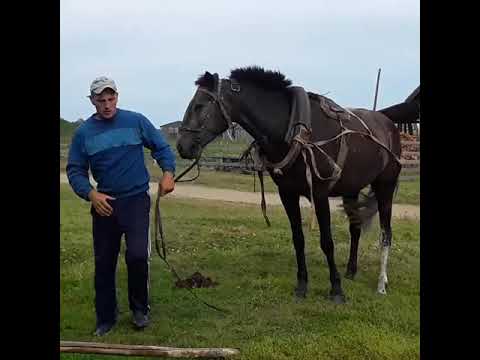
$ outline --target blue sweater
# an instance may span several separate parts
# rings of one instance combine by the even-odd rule
[[[89,202],[88,194],[93,188],[89,180],[88,171],[90,167],[93,178],[97,183],[97,191],[118,198],[134,195],[148,190],[150,177],[145,165],[143,146],[150,148],[152,156],[157,162],[163,171],[175,172],[175,155],[161,134],[146,117],[139,113],[118,109],[115,116],[110,120],[98,119],[93,115],[84,122],[76,131],[72,140],[66,169],[69,182],[76,194]]]

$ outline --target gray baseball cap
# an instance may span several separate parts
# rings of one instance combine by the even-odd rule
[[[102,76],[97,78],[91,83],[90,90],[91,95],[96,94],[94,95],[99,95],[101,92],[107,88],[110,88],[116,92],[118,92],[117,89],[115,82],[111,79],[104,76]]]

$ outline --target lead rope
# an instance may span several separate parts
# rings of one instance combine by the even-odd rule
[[[165,242],[165,238],[161,219],[160,202],[160,191],[157,191],[157,195],[155,203],[154,220],[154,233],[155,245],[157,253],[162,260],[167,266],[172,274],[178,281],[182,281],[182,280],[173,266],[168,262]],[[196,179],[200,174],[200,168],[198,164],[200,157],[199,155],[193,164],[174,179],[175,182],[181,182],[192,181]],[[188,287],[184,288],[197,300],[202,303],[206,306],[219,312],[226,313],[230,313],[230,311],[226,310],[210,304],[203,300]],[[197,176],[191,179],[180,181],[180,178],[190,171],[196,164],[198,167],[198,172]],[[160,248],[159,241],[161,245]]]

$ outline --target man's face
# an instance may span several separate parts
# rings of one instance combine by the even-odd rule
[[[97,113],[101,118],[106,119],[111,119],[116,113],[117,107],[116,107],[118,99],[118,94],[112,90],[106,89],[99,95],[94,95],[91,99],[92,104],[95,106]]]

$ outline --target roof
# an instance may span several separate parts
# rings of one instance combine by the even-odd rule
[[[420,84],[407,98],[405,101],[405,102],[409,103],[415,101],[419,101],[420,89]]]
[[[161,125],[161,128],[170,127],[180,127],[182,123],[181,121],[173,121],[175,122],[166,123],[168,124]]]

